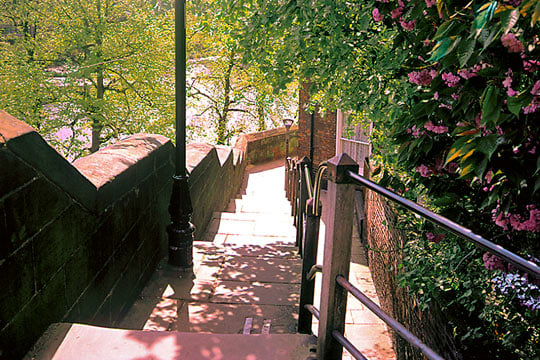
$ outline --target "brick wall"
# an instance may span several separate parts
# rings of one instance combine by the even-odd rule
[[[168,207],[173,169],[173,146],[167,138],[154,135],[136,135],[70,164],[43,140],[31,127],[0,111],[0,243],[0,352],[0,359],[20,358],[50,323],[59,321],[80,322],[112,327],[131,304],[152,272],[157,262],[166,252],[167,241],[165,227],[169,222]],[[204,229],[214,211],[222,210],[240,185],[246,163],[244,155],[237,149],[193,144],[187,148],[187,166],[191,173],[190,186],[194,209],[193,222],[199,230]]]
[[[336,126],[337,116],[336,112],[329,112],[322,115],[317,107],[314,117],[314,144],[313,149],[314,157],[313,162],[315,166],[335,156],[336,142]],[[305,111],[306,107],[310,100],[309,91],[309,83],[305,83],[300,87],[299,94],[299,103],[298,138],[298,154],[299,158],[310,156],[311,114]]]
[[[369,247],[367,252],[369,266],[376,290],[383,310],[399,321],[407,328],[446,359],[461,359],[451,333],[447,326],[443,315],[434,307],[429,311],[421,312],[417,306],[414,297],[408,293],[407,289],[399,286],[396,280],[397,270],[402,258],[403,236],[396,228],[396,218],[393,209],[383,197],[369,190],[365,190],[364,200],[365,208],[365,219],[363,223],[368,225],[364,232],[365,240]],[[396,354],[398,360],[425,359],[421,353],[410,346],[396,334],[393,334],[393,343]]]

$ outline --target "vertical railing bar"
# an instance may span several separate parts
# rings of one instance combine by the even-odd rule
[[[344,333],[347,301],[347,292],[336,283],[336,275],[348,275],[350,267],[353,218],[352,210],[353,206],[355,186],[345,182],[346,178],[345,174],[347,170],[358,170],[358,165],[345,153],[328,160],[328,181],[327,200],[324,205],[327,210],[324,249],[324,258],[322,279],[321,302],[318,336],[317,354],[320,360],[338,360],[342,358],[343,346],[332,335],[333,330]]]
[[[298,325],[298,332],[301,333],[307,334],[311,333],[312,323],[312,316],[305,307],[307,304],[313,304],[315,289],[315,281],[309,278],[309,274],[312,268],[316,263],[318,248],[318,244],[320,220],[320,216],[316,215],[313,207],[314,199],[309,199],[307,202],[307,216],[305,234],[305,244],[303,252],[302,264],[300,298]]]

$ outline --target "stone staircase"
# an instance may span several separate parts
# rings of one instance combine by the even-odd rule
[[[117,329],[112,329],[76,324],[54,324],[43,336],[28,357],[40,359],[229,359],[315,359],[315,340],[313,336],[296,334],[300,282],[301,264],[295,245],[295,229],[292,224],[291,210],[283,189],[283,168],[279,162],[248,168],[239,196],[231,202],[225,212],[215,213],[206,233],[194,245],[194,272],[183,272],[167,266],[166,258],[162,261],[135,303]]]

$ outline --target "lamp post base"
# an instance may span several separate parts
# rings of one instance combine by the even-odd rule
[[[180,268],[187,269],[193,267],[193,238],[194,226],[190,222],[192,211],[192,206],[189,192],[188,175],[173,176],[173,187],[169,207],[169,211],[172,223],[167,226],[168,240],[168,261],[169,265]]]

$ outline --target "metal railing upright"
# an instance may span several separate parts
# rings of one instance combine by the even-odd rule
[[[358,165],[346,154],[340,154],[319,166],[313,183],[310,176],[309,159],[305,158],[301,161],[291,162],[291,171],[287,170],[287,193],[291,195],[290,201],[295,207],[295,221],[299,251],[303,256],[302,279],[298,330],[302,333],[311,333],[313,315],[319,320],[317,359],[341,359],[342,349],[346,348],[355,359],[367,359],[349,340],[344,337],[345,316],[347,300],[347,294],[351,294],[411,345],[419,350],[430,360],[442,360],[443,358],[383,310],[352,284],[348,281],[352,232],[354,190],[358,185],[367,188],[433,222],[439,226],[505,260],[536,278],[540,278],[540,267],[486,239],[466,228],[386,189],[358,174]],[[321,209],[320,198],[320,187],[322,176],[326,170],[329,178],[325,212],[327,219],[324,248],[324,262],[322,269],[321,310],[313,307],[314,293],[314,273],[320,271],[321,266],[316,264]]]

